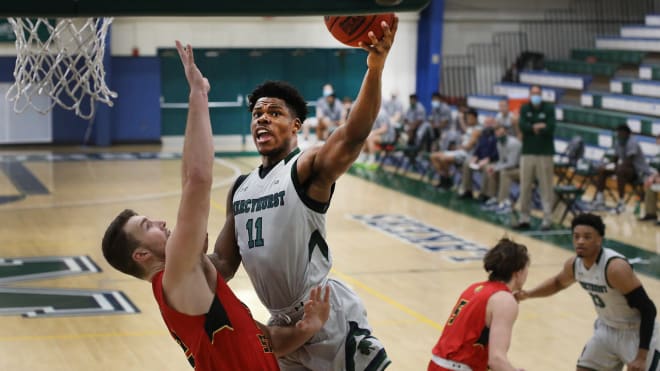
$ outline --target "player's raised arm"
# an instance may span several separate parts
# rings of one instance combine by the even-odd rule
[[[367,70],[357,97],[346,120],[346,124],[341,126],[330,135],[325,145],[321,146],[316,154],[312,164],[312,173],[314,177],[320,177],[321,182],[329,187],[334,181],[348,169],[358,156],[366,139],[370,133],[380,108],[381,101],[382,77],[385,62],[395,37],[398,21],[395,16],[392,26],[382,21],[384,35],[379,41],[371,31],[370,34],[372,45],[359,44],[362,48],[368,52],[367,61]]]
[[[208,81],[203,76],[195,64],[192,47],[188,45],[184,47],[178,40],[176,46],[181,59],[190,90],[189,99],[189,107],[186,125],[182,161],[182,192],[177,217],[176,226],[166,244],[166,254],[165,271],[163,277],[163,287],[167,290],[175,287],[181,283],[181,279],[195,267],[200,265],[200,258],[205,244],[207,223],[210,207],[210,193],[212,182],[213,157],[214,153],[210,117],[208,107],[208,92],[210,88]]]

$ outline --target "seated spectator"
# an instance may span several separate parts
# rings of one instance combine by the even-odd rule
[[[447,129],[451,120],[451,110],[449,106],[443,101],[441,95],[437,92],[432,92],[431,108],[431,112],[429,116],[429,121],[431,125],[433,132],[434,138],[441,138],[442,132]],[[435,148],[433,149],[437,150],[440,148]]]
[[[419,102],[416,94],[411,94],[409,97],[409,107],[406,111],[403,120],[405,131],[407,135],[407,142],[408,146],[414,146],[417,139],[418,128],[426,121],[426,111],[423,105]]]
[[[481,132],[473,154],[470,159],[462,164],[461,193],[460,198],[465,199],[473,199],[473,194],[472,190],[473,186],[473,171],[485,172],[487,166],[494,163],[498,160],[497,141],[494,131],[495,119],[489,116],[485,121],[484,128]],[[479,201],[485,202],[488,198],[482,186],[482,191],[479,197]]]
[[[337,100],[332,85],[326,84],[323,88],[323,96],[318,99],[316,103],[316,113],[315,118],[308,118],[302,127],[304,140],[308,140],[310,128],[315,126],[316,130],[317,141],[322,141],[326,140],[328,135],[341,124],[344,113],[343,107],[340,101]]]
[[[380,150],[382,143],[392,143],[395,138],[395,133],[394,129],[390,124],[390,118],[382,106],[370,133],[366,140],[363,150],[357,162],[366,162],[368,166],[375,164],[377,160],[376,156]]]
[[[626,184],[633,184],[644,179],[653,173],[646,159],[638,142],[631,135],[631,130],[625,123],[616,128],[617,138],[613,163],[600,166],[597,182],[597,191],[595,199],[596,207],[600,207],[604,206],[604,199],[603,192],[606,186],[606,181],[609,176],[616,175],[619,200],[616,207],[616,212],[620,213],[624,211],[625,188]]]
[[[489,164],[486,168],[482,189],[483,194],[489,197],[486,206],[497,206],[501,211],[506,212],[511,211],[512,203],[509,198],[511,183],[519,180],[519,165],[522,145],[516,136],[510,135],[504,125],[495,124],[495,134],[497,141],[498,161],[493,164]],[[494,196],[497,192],[497,197]]]
[[[518,124],[518,117],[517,113],[509,111],[509,106],[508,99],[504,98],[498,102],[498,112],[495,118],[497,124],[505,127],[507,131],[507,135],[515,136],[520,140],[520,134]]]
[[[657,220],[658,216],[657,209],[658,194],[660,191],[660,174],[658,174],[657,169],[651,168],[652,174],[645,179],[644,186],[644,193],[645,215],[639,219],[642,221],[649,221],[651,220],[656,221],[656,224],[660,225],[660,220]],[[660,163],[660,152],[656,154],[656,163]],[[660,146],[660,135],[656,137],[656,144]]]
[[[395,129],[400,128],[402,124],[404,111],[403,109],[403,105],[398,98],[398,90],[394,89],[391,93],[389,99],[383,99],[381,106],[385,111],[389,118],[391,126]]]
[[[469,109],[465,114],[465,127],[464,132],[461,137],[461,141],[454,150],[442,151],[433,152],[430,157],[431,162],[434,167],[440,176],[440,183],[436,186],[447,189],[452,187],[453,183],[449,173],[450,169],[452,165],[461,165],[464,161],[468,160],[473,153],[479,137],[481,133],[481,128],[478,122],[478,112],[474,109]]]
[[[460,143],[463,130],[465,126],[465,115],[469,109],[467,105],[459,103],[457,115],[454,117],[450,118],[448,125],[441,133],[438,150],[441,151],[455,150]]]

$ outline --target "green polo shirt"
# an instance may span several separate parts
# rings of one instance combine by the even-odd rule
[[[519,125],[522,136],[522,155],[547,155],[551,156],[555,154],[554,141],[554,133],[556,124],[555,115],[555,108],[552,103],[542,102],[539,107],[535,107],[530,103],[523,105],[520,111]],[[537,133],[532,130],[533,123],[545,122],[546,127]]]

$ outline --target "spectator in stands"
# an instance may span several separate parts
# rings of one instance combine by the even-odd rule
[[[514,136],[520,139],[520,135],[518,125],[518,117],[517,113],[509,111],[509,106],[508,99],[504,98],[498,102],[498,112],[495,118],[498,125],[501,125],[505,127],[508,135]]]
[[[461,142],[452,150],[433,152],[430,156],[431,163],[440,176],[440,183],[436,186],[447,189],[452,188],[453,182],[450,176],[450,169],[452,165],[460,165],[472,155],[478,141],[482,129],[478,122],[478,112],[474,109],[470,108],[464,115],[465,119],[465,129],[461,137]]]
[[[317,134],[317,138],[319,141],[326,140],[329,135],[338,127],[342,124],[342,120],[344,112],[341,102],[337,99],[334,93],[325,97],[321,100],[321,104],[317,104],[316,109],[316,116],[318,120]]]
[[[411,94],[409,97],[409,107],[405,113],[403,121],[408,138],[408,145],[411,146],[415,145],[418,130],[426,120],[426,110],[423,105],[419,102],[416,94]]]
[[[498,159],[497,143],[497,139],[494,132],[494,127],[496,122],[494,117],[485,118],[484,127],[479,136],[474,152],[468,161],[464,161],[462,165],[461,189],[462,191],[460,198],[465,199],[473,199],[473,194],[472,190],[473,186],[473,171],[478,171],[482,173],[482,179],[485,178],[484,174],[488,166],[495,163]],[[478,200],[484,202],[489,198],[482,187]]]
[[[457,113],[454,118],[453,114],[446,129],[441,132],[441,136],[439,142],[439,150],[444,151],[455,150],[460,143],[463,130],[465,126],[465,116],[469,108],[466,104],[462,103],[457,105]]]
[[[616,175],[619,200],[616,207],[616,212],[620,213],[624,211],[625,189],[626,184],[634,184],[637,182],[641,182],[653,173],[637,140],[631,136],[631,129],[625,124],[620,124],[616,130],[617,140],[615,146],[614,158],[612,163],[602,165],[599,169],[597,184],[597,192],[595,198],[595,207],[600,207],[604,206],[604,199],[603,192],[606,186],[607,178],[612,175]]]
[[[317,139],[319,141],[324,141],[332,130],[341,124],[342,114],[343,114],[342,105],[336,98],[332,84],[325,84],[323,87],[323,96],[317,99],[316,104],[316,118],[306,120],[302,128],[304,140],[308,140],[310,128],[315,126]]]
[[[660,175],[657,168],[660,164],[660,151],[656,155],[654,163],[656,168],[650,168],[653,174],[647,177],[644,184],[645,200],[645,215],[639,219],[643,221],[655,220],[658,225],[660,225],[660,220],[657,220],[658,215],[657,210],[658,193],[660,192]],[[656,138],[656,144],[660,147],[660,134]]]
[[[553,185],[554,167],[553,159],[554,153],[555,109],[554,104],[542,101],[541,87],[533,84],[530,88],[530,102],[521,107],[519,122],[520,130],[522,134],[522,152],[520,164],[520,195],[519,199],[520,211],[520,219],[513,228],[523,230],[530,228],[530,218],[533,181],[537,180],[540,191],[543,213],[543,219],[540,230],[547,230],[551,228],[552,222],[552,203],[554,195]]]
[[[433,130],[433,138],[441,138],[442,132],[447,129],[451,120],[451,110],[449,106],[442,100],[442,96],[437,92],[432,92],[431,109],[431,113],[429,119],[431,126]],[[440,148],[435,148],[436,151]]]
[[[390,117],[382,106],[375,121],[371,131],[365,142],[361,156],[358,158],[357,162],[365,163],[368,165],[374,165],[377,160],[376,156],[380,150],[382,143],[391,143],[394,141],[395,133],[394,129],[390,124]]]
[[[393,89],[391,93],[389,99],[384,99],[381,106],[384,109],[388,116],[390,121],[390,125],[393,129],[398,130],[401,128],[403,117],[404,110],[401,102],[398,98],[399,93],[397,89]]]
[[[500,211],[505,212],[511,211],[511,201],[509,197],[510,193],[511,183],[519,180],[519,165],[521,153],[521,143],[516,136],[510,135],[506,126],[497,122],[494,129],[497,142],[498,161],[493,164],[489,164],[486,168],[482,189],[485,195],[491,198],[486,202],[486,207],[496,206]]]

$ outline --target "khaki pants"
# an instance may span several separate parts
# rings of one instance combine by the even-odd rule
[[[550,225],[552,221],[552,204],[554,196],[553,183],[554,169],[554,165],[552,156],[531,155],[522,155],[520,162],[520,196],[519,200],[520,206],[520,222],[529,222],[530,218],[533,180],[538,180],[543,212],[543,224]]]
[[[462,172],[460,190],[464,192],[472,191],[473,187],[473,183],[472,174],[473,170],[469,168],[470,162],[467,158],[462,164]]]
[[[512,168],[499,171],[499,179],[498,202],[501,203],[504,201],[509,199],[511,184],[514,181],[518,182],[520,179],[520,168]]]
[[[645,190],[645,214],[648,215],[657,215],[657,197],[658,193],[650,189]]]
[[[481,193],[489,198],[495,197],[497,192],[499,172],[493,172],[490,176],[487,170],[493,168],[494,166],[493,164],[489,164],[484,167],[484,171],[482,171],[482,182],[483,182],[482,186]]]

